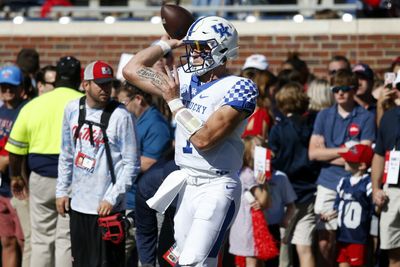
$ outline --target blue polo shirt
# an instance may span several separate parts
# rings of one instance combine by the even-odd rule
[[[376,133],[374,115],[370,112],[359,106],[356,106],[346,118],[342,118],[337,111],[337,105],[335,105],[318,113],[314,126],[313,135],[320,135],[324,137],[326,148],[337,148],[349,141],[359,141],[366,140],[375,141],[375,131]],[[317,181],[318,184],[335,191],[341,177],[351,175],[346,171],[345,171],[343,166],[332,165],[326,162],[325,161],[322,165],[321,171]]]
[[[160,159],[170,144],[172,137],[171,129],[169,124],[162,114],[154,107],[149,107],[137,120],[137,135],[139,142],[140,155],[151,158],[156,160]],[[135,199],[136,185],[133,185],[130,191],[127,192],[127,209],[135,209]]]

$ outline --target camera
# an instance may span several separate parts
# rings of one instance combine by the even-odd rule
[[[134,219],[134,213],[132,212],[125,216],[125,215],[118,213],[109,216],[103,217],[98,218],[98,224],[101,230],[103,240],[110,241],[114,243],[114,244],[118,244],[122,242],[125,237],[125,233],[129,230],[130,227],[134,227],[135,224]]]

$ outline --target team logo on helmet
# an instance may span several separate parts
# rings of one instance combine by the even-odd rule
[[[233,35],[229,32],[229,28],[228,26],[224,26],[223,23],[218,23],[220,24],[210,26],[212,27],[212,29],[216,32],[214,33],[218,33],[220,34],[220,38],[223,38],[225,36],[231,36]]]

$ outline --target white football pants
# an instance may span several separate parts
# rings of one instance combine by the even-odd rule
[[[225,233],[232,223],[237,213],[240,204],[241,190],[241,186],[240,181],[236,174],[228,175],[222,176],[216,176],[212,178],[203,178],[189,177],[186,184],[179,194],[178,205],[174,220],[175,239],[177,243],[178,251],[180,252],[179,261],[179,266],[192,266],[213,267],[217,267],[217,258]]]

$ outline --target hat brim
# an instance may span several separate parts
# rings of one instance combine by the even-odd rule
[[[349,152],[344,152],[346,153],[338,153],[346,162],[353,163],[360,163],[358,162],[352,158],[351,157],[349,158],[347,154]]]
[[[7,84],[15,86],[19,86],[23,83],[21,82],[19,82],[7,80],[0,80],[0,84]]]
[[[110,78],[104,78],[94,79],[93,81],[97,84],[103,84],[111,82],[116,80],[116,78],[112,77],[108,77]]]

